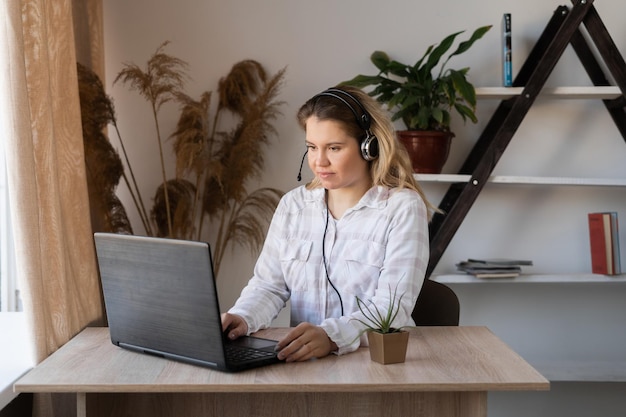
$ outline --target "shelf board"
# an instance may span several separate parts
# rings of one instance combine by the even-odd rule
[[[585,360],[567,360],[559,359],[555,360],[537,359],[528,358],[528,362],[536,369],[547,379],[552,382],[626,382],[626,359],[611,361]]]
[[[564,86],[562,87],[544,87],[538,96],[542,98],[561,99],[614,99],[620,97],[622,93],[618,86]],[[476,87],[476,94],[477,98],[486,99],[506,99],[523,94],[524,87]]]
[[[431,279],[438,282],[446,284],[478,284],[501,283],[509,284],[564,283],[583,283],[600,284],[609,283],[626,284],[626,274],[613,276],[594,274],[526,274],[522,273],[519,277],[511,278],[477,278],[468,274],[451,274],[433,275]]]
[[[596,186],[616,186],[621,187],[626,186],[626,178],[585,178],[563,177],[545,177],[523,176],[494,175],[489,177],[488,182],[492,183],[511,184],[548,185]],[[414,174],[414,177],[421,182],[461,183],[471,181],[471,175],[445,174]]]

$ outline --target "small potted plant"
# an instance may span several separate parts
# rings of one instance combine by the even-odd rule
[[[392,292],[390,286],[389,291],[390,298],[388,308],[385,314],[375,305],[370,306],[360,298],[356,297],[357,305],[364,317],[363,319],[355,319],[366,327],[361,334],[367,333],[371,359],[382,364],[400,363],[405,361],[409,337],[409,333],[406,329],[410,326],[396,327],[392,327],[401,305],[401,301],[404,295],[397,296],[397,288]]]
[[[448,157],[450,142],[454,134],[450,131],[451,113],[454,109],[465,120],[469,119],[476,124],[477,119],[475,114],[476,102],[475,88],[467,79],[469,67],[457,70],[446,67],[450,59],[465,52],[493,26],[489,25],[477,28],[469,39],[459,43],[458,47],[444,59],[441,65],[437,68],[444,55],[452,46],[455,40],[464,30],[447,36],[440,43],[429,46],[423,56],[412,66],[391,59],[384,51],[375,51],[369,58],[379,71],[378,75],[359,75],[341,84],[362,88],[374,86],[369,94],[385,105],[392,113],[392,120],[402,120],[407,130],[398,131],[399,140],[406,146],[412,159],[414,172],[431,173],[439,173]]]

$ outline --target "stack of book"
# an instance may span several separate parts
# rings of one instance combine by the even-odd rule
[[[460,262],[456,265],[459,270],[467,273],[473,275],[478,278],[513,278],[519,276],[521,273],[522,266],[532,266],[533,264],[531,260],[508,259],[470,259]]]
[[[620,249],[618,231],[618,220],[616,212],[597,212],[588,214],[589,234],[592,272],[595,274],[614,275],[621,274]]]

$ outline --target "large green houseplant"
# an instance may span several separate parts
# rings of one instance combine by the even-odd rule
[[[428,132],[427,147],[431,148],[435,145],[444,145],[443,155],[445,159],[434,167],[424,167],[416,166],[418,160],[412,157],[415,172],[440,172],[448,153],[450,140],[454,135],[450,130],[451,112],[456,111],[465,121],[468,119],[476,123],[476,95],[474,86],[466,79],[470,68],[454,69],[446,67],[451,58],[465,52],[493,26],[489,25],[477,28],[469,39],[459,43],[456,49],[444,57],[453,45],[457,37],[465,31],[460,31],[447,36],[440,43],[429,46],[421,58],[413,66],[391,59],[384,51],[375,51],[369,58],[379,71],[378,75],[359,75],[342,83],[360,88],[375,87],[368,93],[385,105],[392,114],[392,120],[402,120],[407,129],[397,133],[409,151],[416,147],[417,139],[403,140],[403,135],[407,132],[411,137],[415,137],[417,132]],[[417,149],[423,155],[426,149]],[[427,161],[433,158],[426,156]]]

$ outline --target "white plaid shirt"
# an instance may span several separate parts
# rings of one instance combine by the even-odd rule
[[[338,346],[338,354],[348,353],[360,347],[359,332],[363,327],[353,318],[363,318],[356,304],[356,296],[376,304],[381,311],[386,311],[390,287],[392,292],[398,287],[398,295],[404,293],[401,309],[394,323],[395,327],[414,324],[411,315],[423,281],[429,255],[427,209],[419,194],[409,189],[390,189],[380,186],[373,187],[338,221],[327,215],[323,188],[308,190],[302,185],[283,196],[274,214],[263,249],[257,261],[253,276],[229,312],[244,317],[251,333],[268,326],[291,299],[291,326],[306,322],[321,326]],[[325,246],[325,256],[329,278],[341,296],[341,300],[328,281],[323,263],[322,242]],[[328,217],[328,229],[323,235]],[[343,302],[344,316],[340,313]]]

